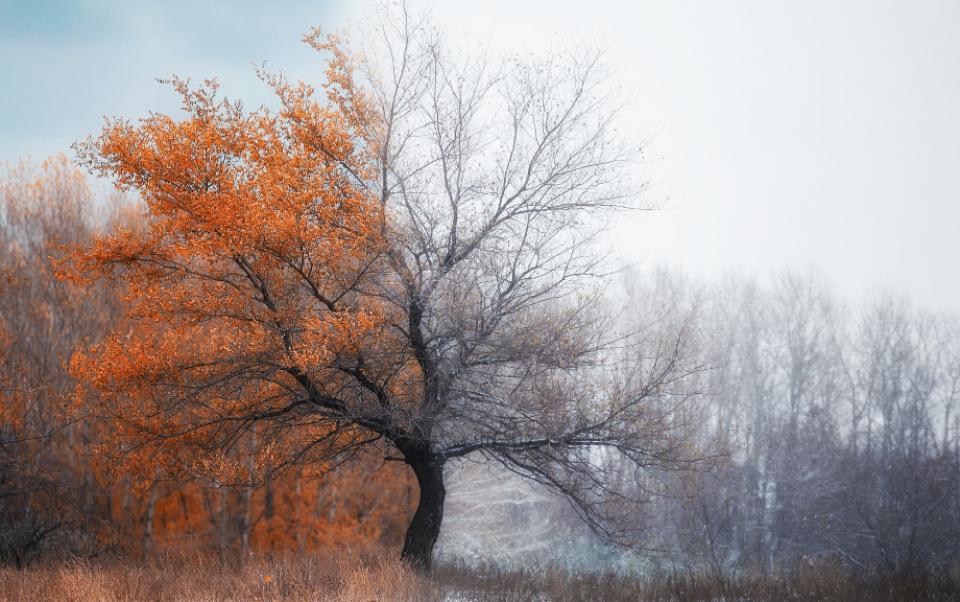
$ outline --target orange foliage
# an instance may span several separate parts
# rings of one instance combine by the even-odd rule
[[[264,109],[246,114],[239,105],[217,99],[214,81],[194,91],[185,82],[173,80],[189,117],[180,121],[156,114],[134,125],[125,121],[110,121],[101,136],[80,148],[86,162],[122,188],[136,190],[147,207],[144,229],[120,227],[76,253],[64,273],[84,283],[106,275],[122,285],[129,309],[128,322],[100,343],[74,355],[70,372],[95,388],[103,408],[117,419],[119,441],[134,444],[125,448],[128,463],[140,462],[143,475],[150,475],[158,458],[171,463],[162,470],[206,474],[225,482],[253,482],[263,477],[265,467],[279,464],[313,446],[326,453],[354,442],[359,435],[309,410],[296,390],[303,375],[326,389],[317,394],[335,395],[340,381],[332,365],[379,335],[384,321],[382,308],[354,292],[358,283],[377,260],[382,249],[380,209],[349,176],[365,169],[364,149],[356,144],[348,119],[307,99],[311,91],[274,82],[284,99],[302,98],[275,115]],[[242,464],[223,449],[230,449],[257,420],[282,417],[288,427],[262,433],[253,464]],[[305,140],[304,111],[310,114],[309,136],[323,138],[322,149]]]
[[[223,549],[236,544],[243,550],[310,549],[336,542],[397,538],[411,502],[408,478],[401,468],[377,466],[376,450],[357,465],[340,463],[380,437],[357,426],[345,404],[369,402],[349,397],[343,367],[362,363],[361,352],[389,347],[389,311],[375,291],[386,248],[381,204],[364,189],[371,151],[362,95],[354,90],[346,55],[334,50],[324,104],[307,84],[289,85],[281,76],[262,76],[277,92],[282,109],[246,112],[240,104],[218,98],[214,80],[195,88],[176,78],[170,83],[183,100],[184,118],[155,114],[139,121],[109,120],[101,135],[77,146],[79,157],[90,168],[141,199],[144,210],[140,220],[120,222],[88,244],[77,245],[69,259],[59,265],[68,282],[86,285],[108,280],[121,292],[126,310],[103,339],[75,352],[70,362],[70,374],[78,380],[77,401],[104,418],[94,452],[113,459],[127,485],[109,502],[114,521],[137,525],[145,548],[182,538]],[[398,374],[391,385],[417,392],[410,358],[384,368]],[[323,406],[327,399],[336,400],[336,416]],[[336,50],[335,39],[317,47]]]
[[[414,493],[399,467],[377,467],[369,462],[343,467],[333,474],[311,474],[311,469],[302,467],[284,472],[257,489],[214,489],[192,485],[172,489],[157,501],[154,536],[159,547],[176,549],[184,547],[255,552],[308,552],[336,546],[357,545],[373,542],[395,545],[402,537]],[[365,485],[375,479],[381,485],[376,488]]]
[[[344,312],[322,314],[297,301],[293,284],[276,298],[276,313],[223,292],[233,285],[196,276],[199,265],[210,275],[239,256],[272,283],[283,281],[284,262],[298,252],[305,262],[296,265],[323,283],[352,278],[376,248],[377,238],[366,222],[377,218],[360,193],[339,187],[330,162],[301,153],[292,139],[279,140],[282,120],[274,120],[274,150],[220,172],[224,189],[214,201],[260,213],[257,219],[230,221],[220,211],[206,211],[201,196],[163,182],[135,188],[146,204],[122,202],[111,215],[100,215],[85,176],[61,156],[36,169],[24,164],[0,178],[0,439],[5,453],[0,456],[0,525],[5,531],[46,529],[56,541],[31,553],[58,550],[85,553],[108,549],[136,553],[153,548],[205,549],[219,552],[309,550],[335,543],[397,542],[411,502],[410,482],[402,469],[369,455],[328,475],[302,447],[332,433],[331,446],[354,436],[306,415],[282,423],[283,428],[256,428],[245,422],[230,434],[203,428],[210,416],[269,410],[284,382],[241,383],[233,390],[211,387],[204,408],[178,414],[162,404],[171,371],[193,361],[197,368],[179,381],[195,383],[245,366],[251,355],[309,369],[312,354],[341,353],[377,330],[377,311],[344,298]],[[155,117],[156,132],[146,126],[122,148],[117,129],[109,129],[99,142],[114,141],[99,167],[129,165],[134,149],[153,145],[183,125]],[[194,135],[180,143],[197,146],[216,137],[212,129],[262,127],[262,116],[219,126],[196,115]],[[293,171],[307,172],[313,193],[300,193],[288,186]],[[291,350],[276,330],[283,321],[298,328]],[[226,257],[222,244],[243,237],[245,249]],[[98,273],[114,279],[117,292],[94,282]],[[213,454],[211,444],[227,439],[233,444]],[[64,245],[73,246],[74,254],[64,263]],[[321,173],[332,179],[326,188],[319,186]],[[175,152],[171,138],[161,152]],[[55,278],[57,266],[71,278]],[[0,562],[11,552],[0,545]],[[226,150],[211,153],[227,162]]]

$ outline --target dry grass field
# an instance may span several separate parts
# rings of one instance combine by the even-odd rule
[[[834,567],[805,568],[781,577],[741,576],[733,580],[704,575],[663,575],[641,578],[610,574],[572,574],[557,570],[514,572],[440,565],[431,577],[420,576],[381,552],[274,558],[253,558],[240,562],[198,557],[155,558],[144,561],[108,559],[41,563],[22,568],[0,568],[0,600],[133,602],[138,601],[295,601],[360,602],[383,601],[423,602],[656,601],[861,601],[944,601],[960,599],[960,576],[956,573],[903,575],[896,579],[852,575]]]
[[[23,569],[0,568],[0,599],[5,601],[32,600],[60,600],[65,602],[214,601],[280,600],[301,601],[332,601],[408,600],[431,599],[430,584],[399,563],[367,555],[351,555],[349,562],[321,556],[286,557],[277,559],[255,558],[239,562],[199,557],[157,558],[144,561],[122,560],[80,560],[39,563]]]

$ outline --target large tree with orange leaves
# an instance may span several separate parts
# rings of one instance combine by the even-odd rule
[[[130,321],[100,343],[73,356],[72,370],[97,390],[99,403],[120,425],[128,461],[166,461],[165,470],[210,472],[224,481],[246,482],[257,467],[331,457],[378,438],[383,426],[368,420],[340,367],[384,337],[384,310],[377,298],[362,294],[360,283],[377,267],[383,248],[381,207],[353,182],[368,166],[348,118],[312,105],[310,136],[322,136],[322,147],[307,137],[289,111],[247,113],[238,105],[217,99],[214,81],[192,90],[185,81],[173,80],[189,116],[182,120],[156,114],[135,125],[120,120],[109,123],[100,137],[78,147],[82,160],[124,189],[134,189],[145,202],[147,216],[143,228],[118,228],[75,255],[67,274],[81,280],[106,276],[122,285]],[[268,421],[254,471],[229,461],[225,454],[256,422]]]
[[[682,463],[674,413],[683,347],[678,340],[657,340],[639,353],[613,344],[622,334],[599,308],[604,269],[595,248],[611,210],[630,205],[634,190],[627,184],[633,151],[615,137],[610,99],[596,53],[490,65],[473,57],[450,57],[427,23],[403,12],[385,17],[379,50],[350,52],[336,39],[313,33],[306,41],[331,56],[323,99],[309,86],[266,75],[281,101],[281,110],[244,112],[239,105],[217,100],[212,82],[196,89],[174,80],[188,117],[152,116],[137,123],[110,121],[102,135],[79,148],[87,165],[140,194],[148,209],[143,231],[119,230],[77,255],[72,272],[79,279],[107,276],[120,282],[130,306],[131,327],[73,358],[73,371],[95,387],[122,427],[130,457],[152,460],[158,447],[172,470],[205,470],[223,481],[248,479],[268,467],[297,462],[333,465],[352,450],[381,443],[412,469],[420,489],[419,503],[407,532],[402,556],[428,569],[444,515],[444,467],[450,458],[484,458],[564,493],[594,529],[623,541],[632,525],[612,522],[644,488],[625,468],[672,468]],[[256,424],[261,450],[250,467],[231,464],[228,451]]]
[[[139,229],[141,206],[121,200],[111,203],[117,209],[106,214],[84,174],[61,155],[35,167],[26,161],[14,168],[0,167],[0,472],[0,562],[23,563],[36,556],[81,555],[106,551],[136,553],[182,546],[228,553],[232,551],[310,549],[337,541],[352,544],[374,541],[395,542],[402,533],[411,505],[410,484],[399,465],[384,465],[374,452],[337,474],[323,474],[324,465],[297,467],[281,474],[265,473],[263,487],[222,487],[223,481],[249,484],[259,477],[256,462],[263,445],[277,445],[252,428],[220,460],[216,475],[187,475],[177,461],[157,462],[153,448],[134,449],[127,422],[96,420],[88,411],[99,408],[116,417],[125,408],[73,404],[76,384],[65,369],[75,347],[99,340],[109,330],[133,335],[143,326],[122,314],[119,295],[103,286],[83,287],[55,278],[56,266],[68,246],[86,245],[101,228]],[[182,481],[183,476],[214,476],[194,482]],[[122,465],[111,461],[111,456],[123,457]],[[117,446],[118,436],[128,445]]]

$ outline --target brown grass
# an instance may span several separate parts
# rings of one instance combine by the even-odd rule
[[[938,574],[915,572],[893,578],[851,574],[836,566],[806,568],[779,576],[742,575],[734,579],[694,574],[635,577],[612,574],[576,574],[551,569],[533,572],[442,566],[430,577],[420,576],[382,552],[333,552],[329,555],[248,559],[241,562],[199,557],[164,557],[141,561],[109,559],[38,563],[23,569],[0,568],[0,600],[37,602],[46,600],[130,602],[135,601],[242,601],[271,600],[344,602],[398,601],[409,602],[488,602],[677,601],[845,601],[869,600],[879,602],[960,600],[960,579],[954,571]]]
[[[241,562],[202,558],[166,557],[141,561],[121,560],[80,560],[38,563],[24,569],[0,568],[0,601],[28,601],[54,600],[67,602],[214,601],[275,601],[369,602],[375,600],[417,600],[433,598],[432,585],[398,562],[379,555],[347,553],[338,555],[271,558],[252,558]]]
[[[586,601],[629,602],[653,601],[662,602],[726,601],[773,602],[789,601],[806,602],[895,602],[952,601],[960,600],[960,577],[954,572],[939,574],[920,572],[893,577],[850,573],[838,566],[820,566],[801,569],[775,576],[742,574],[734,578],[692,573],[654,575],[643,577],[605,573],[571,573],[558,570],[548,570],[535,573],[519,572],[500,572],[495,569],[473,570],[449,567],[440,569],[435,577],[445,590],[460,592],[461,599],[476,601],[520,601],[582,602]]]

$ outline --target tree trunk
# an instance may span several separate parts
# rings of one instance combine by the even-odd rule
[[[419,501],[414,515],[407,530],[401,557],[419,570],[430,571],[434,547],[438,538],[442,522],[445,496],[445,488],[443,478],[443,460],[425,451],[405,453],[405,459],[415,473],[419,487]]]
[[[159,491],[159,482],[155,479],[151,486],[146,506],[144,521],[144,526],[141,549],[142,556],[146,558],[153,552],[154,546],[154,534],[155,512]],[[159,468],[156,472],[158,479],[159,473]]]

